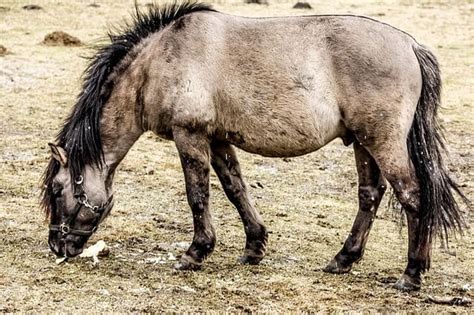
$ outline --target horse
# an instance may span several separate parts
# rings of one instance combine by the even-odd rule
[[[462,232],[465,222],[457,197],[467,200],[443,163],[444,142],[437,116],[440,100],[441,81],[438,63],[433,53],[408,34],[394,27],[367,17],[351,15],[319,15],[288,17],[249,18],[224,14],[198,2],[176,2],[163,6],[151,6],[145,13],[137,8],[132,22],[116,33],[109,33],[110,43],[100,47],[86,68],[82,89],[72,110],[51,148],[51,158],[44,174],[41,204],[50,220],[48,242],[50,249],[59,257],[74,257],[81,253],[85,244],[114,206],[112,184],[116,169],[135,141],[146,131],[152,131],[159,137],[175,142],[184,174],[187,198],[193,217],[194,234],[192,242],[175,267],[180,270],[199,270],[215,247],[216,239],[209,209],[209,174],[212,165],[228,198],[238,211],[245,228],[246,241],[241,263],[258,264],[265,255],[268,233],[262,218],[251,202],[234,147],[267,157],[295,157],[315,151],[339,137],[346,146],[353,145],[358,176],[358,211],[351,231],[342,248],[323,270],[337,274],[346,273],[362,258],[370,230],[385,191],[389,183],[406,214],[408,229],[408,259],[406,268],[394,287],[408,291],[421,289],[421,275],[430,267],[431,246],[434,236]]]

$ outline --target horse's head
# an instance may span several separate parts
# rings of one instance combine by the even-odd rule
[[[114,174],[107,169],[85,165],[80,175],[73,177],[69,167],[67,152],[61,147],[50,143],[52,158],[45,175],[43,197],[42,203],[50,217],[49,234],[48,244],[50,248],[58,257],[73,257],[79,255],[90,236],[94,233],[101,222],[109,213],[113,204],[111,189],[111,178]]]

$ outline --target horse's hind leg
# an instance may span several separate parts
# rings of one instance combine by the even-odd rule
[[[193,214],[194,232],[193,242],[185,254],[183,254],[180,261],[176,266],[177,269],[200,269],[204,259],[213,251],[216,241],[215,232],[211,220],[211,216],[208,208],[209,192],[209,173],[210,169],[209,162],[209,152],[210,146],[206,133],[191,132],[184,128],[173,128],[173,137],[177,147],[184,173],[186,186],[187,198]]]
[[[245,228],[246,238],[246,243],[244,256],[240,259],[244,263],[255,264],[259,263],[265,254],[265,249],[267,238],[267,232],[263,222],[259,214],[255,209],[249,199],[245,183],[242,178],[240,167],[233,147],[229,143],[215,142],[211,144],[212,159],[211,163],[219,179],[228,198],[236,208],[239,213]]]
[[[409,242],[408,251],[408,262],[404,273],[396,285],[396,288],[409,291],[419,289],[421,285],[421,273],[429,268],[430,258],[430,243],[420,241],[421,227],[419,223],[420,214],[419,211],[420,199],[419,186],[414,168],[409,156],[406,141],[398,140],[371,149],[371,152],[379,165],[385,178],[389,181],[395,192],[397,198],[405,211],[407,217]]]
[[[351,231],[342,248],[324,270],[325,272],[336,273],[344,273],[349,272],[353,264],[362,258],[371,227],[381,200],[386,189],[386,185],[385,180],[381,174],[380,170],[375,161],[366,149],[357,142],[354,145],[355,157],[358,174],[359,186],[358,192],[359,198],[359,210],[352,227]]]

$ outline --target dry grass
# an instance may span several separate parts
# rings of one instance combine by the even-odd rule
[[[296,310],[461,311],[469,312],[467,308],[434,305],[427,302],[426,295],[473,296],[473,292],[462,292],[462,285],[473,284],[474,238],[470,232],[452,245],[451,255],[435,246],[432,269],[426,276],[423,291],[413,294],[400,293],[389,286],[404,269],[406,258],[406,228],[399,229],[398,220],[386,206],[381,209],[371,235],[364,260],[349,274],[341,276],[327,275],[320,270],[339,249],[349,230],[356,211],[356,176],[351,149],[345,147],[338,141],[313,154],[287,161],[259,157],[240,152],[241,163],[255,202],[271,231],[268,256],[260,266],[242,266],[235,262],[244,245],[244,233],[237,214],[226,199],[214,175],[212,179],[212,208],[219,241],[215,252],[201,272],[174,272],[168,253],[178,257],[192,236],[191,216],[185,199],[183,177],[173,143],[161,141],[149,133],[143,136],[125,159],[116,178],[116,205],[113,213],[92,241],[103,239],[112,247],[111,254],[96,267],[84,259],[57,266],[46,245],[47,228],[38,209],[38,182],[49,155],[46,143],[53,139],[62,121],[68,113],[79,90],[81,71],[87,62],[80,57],[92,53],[87,47],[51,47],[40,44],[45,35],[54,31],[65,31],[90,46],[104,36],[107,25],[119,23],[132,7],[134,2],[98,1],[100,7],[89,7],[90,1],[36,1],[44,10],[27,11],[20,8],[28,2],[2,0],[0,14],[0,42],[10,53],[0,58],[0,249],[0,311],[83,311],[173,311],[196,310],[243,311],[252,310],[273,311]],[[472,18],[474,6],[467,1],[362,1],[352,2],[336,0],[315,3],[311,11],[291,10],[292,2],[272,2],[269,6],[245,5],[237,1],[219,1],[217,8],[228,13],[255,16],[331,13],[354,13],[372,16],[405,30],[434,49],[442,65],[444,84],[444,107],[441,113],[451,155],[451,168],[470,199],[474,199],[473,116],[473,37]],[[160,263],[148,263],[162,257],[166,258]],[[151,168],[155,175],[146,175]]]

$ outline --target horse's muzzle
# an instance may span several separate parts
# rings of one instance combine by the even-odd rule
[[[71,239],[71,237],[61,238],[59,233],[55,233],[51,232],[49,238],[48,243],[49,247],[54,254],[58,257],[68,257],[72,258],[82,253],[84,244],[82,244],[86,242],[82,242],[75,240]],[[77,238],[76,236],[72,238]]]

